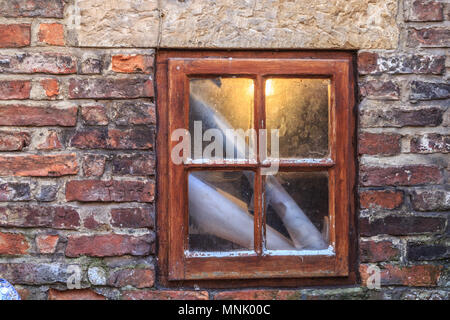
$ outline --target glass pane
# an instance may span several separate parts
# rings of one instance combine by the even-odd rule
[[[325,157],[328,153],[328,115],[329,93],[330,79],[275,78],[266,79],[265,89],[266,126],[269,134],[271,129],[279,129],[279,154],[281,158],[320,158]],[[271,156],[271,142],[268,138],[268,155]]]
[[[190,88],[189,127],[192,140],[192,159],[249,159],[247,146],[254,141],[244,135],[252,132],[247,130],[253,128],[254,106],[254,83],[252,79],[240,78],[220,78],[202,79],[190,79]],[[237,135],[242,139],[239,140],[231,135],[226,133],[226,129],[236,129],[240,130],[232,133]],[[217,140],[216,134],[220,134],[222,141]],[[218,129],[216,130],[210,130],[205,136],[205,132],[209,129]],[[219,146],[215,148],[214,141]]]
[[[273,176],[266,176],[265,184],[266,232],[266,248],[270,250],[277,250],[326,249],[328,246],[328,230],[329,226],[328,211],[328,172],[279,172]],[[289,242],[290,246],[278,241],[279,234]]]
[[[194,171],[189,174],[189,247],[189,251],[225,251],[250,250],[254,248],[253,195],[254,173],[250,171]]]

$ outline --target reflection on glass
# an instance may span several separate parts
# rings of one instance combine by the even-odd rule
[[[296,250],[305,249],[326,249],[328,246],[328,172],[279,172],[273,176],[267,176],[265,181],[266,219],[267,229],[272,228],[291,241],[294,245]],[[281,250],[285,248],[271,242],[271,238],[267,236],[266,243],[267,250]]]
[[[275,78],[266,79],[265,89],[266,113],[266,119],[268,132],[272,129],[279,129],[279,153],[281,158],[322,158],[328,154],[328,115],[329,93],[330,79]],[[268,139],[268,154],[270,155],[271,146],[270,145],[270,139]]]
[[[196,171],[190,172],[188,178],[189,184],[188,188],[189,206],[189,251],[211,251],[215,252],[226,251],[251,250],[254,246],[253,195],[254,172],[250,171],[230,171],[215,170],[211,171]]]
[[[211,159],[218,158],[233,159],[248,159],[248,149],[245,148],[250,144],[250,136],[245,136],[247,130],[253,128],[254,98],[254,83],[252,79],[240,78],[219,78],[202,79],[192,78],[190,82],[189,123],[189,128],[192,139],[192,159]],[[239,137],[244,142],[239,144],[239,140],[225,133],[226,129],[240,129]],[[214,142],[218,143],[222,147],[219,153],[218,148],[214,148]],[[216,136],[219,132],[221,141],[216,141]],[[205,134],[205,131],[209,129],[218,129]],[[196,141],[200,135],[200,141]],[[202,144],[201,140],[206,140]],[[197,142],[197,150],[195,148]]]

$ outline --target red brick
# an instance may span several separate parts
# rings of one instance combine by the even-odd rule
[[[106,156],[102,155],[90,154],[83,156],[83,168],[84,176],[98,176],[96,177],[103,175],[105,168],[106,160]]]
[[[27,74],[39,73],[52,74],[71,74],[77,72],[77,59],[71,55],[59,53],[45,53],[18,52],[13,55],[0,54],[0,60],[3,62],[0,65],[0,73]]]
[[[401,138],[401,134],[383,134],[364,132],[359,135],[359,154],[376,155],[378,154],[383,155],[394,155],[400,153],[401,149],[400,142]]]
[[[0,48],[5,48],[24,47],[30,45],[31,35],[31,24],[8,24],[10,25],[0,24]]]
[[[373,72],[377,70],[378,53],[366,52],[362,52],[358,54],[357,62],[358,66],[358,72],[361,74],[368,74]]]
[[[59,84],[57,80],[55,79],[43,79],[45,80],[41,80],[40,83],[45,92],[46,96],[50,98],[53,98],[59,95]]]
[[[400,255],[400,250],[394,246],[392,242],[386,240],[382,241],[377,241],[369,240],[367,241],[361,241],[360,246],[360,253],[361,251],[360,260],[363,262],[379,262],[393,260],[397,260]]]
[[[407,43],[408,47],[450,47],[450,30],[447,28],[433,27],[431,28],[409,28],[408,30]]]
[[[86,124],[91,125],[107,125],[108,123],[108,118],[106,114],[106,110],[104,106],[102,105],[91,105],[89,106],[83,106],[82,109],[82,117]]]
[[[117,129],[97,128],[86,128],[75,132],[70,143],[72,147],[83,149],[137,149],[141,150],[150,149],[153,147],[154,139],[154,130],[147,128]]]
[[[39,42],[45,43],[51,45],[60,46],[64,46],[65,42],[64,37],[64,28],[62,24],[58,23],[45,23],[39,25],[39,31],[38,36]]]
[[[89,256],[96,257],[119,256],[125,255],[142,256],[147,255],[154,252],[154,235],[150,234],[139,236],[135,236],[116,234],[105,234],[103,235],[69,236],[65,253],[67,257]]]
[[[436,189],[438,190],[416,190],[412,191],[411,196],[411,202],[414,210],[421,211],[450,211],[450,191]]]
[[[48,300],[106,300],[106,298],[92,290],[88,289],[70,290],[62,291],[54,289],[49,289],[48,296]]]
[[[21,234],[7,233],[0,232],[0,255],[22,255],[26,254],[30,246],[29,245],[24,235]]]
[[[450,152],[450,136],[448,135],[435,134],[431,133],[432,134],[424,134],[423,136],[417,137],[412,138],[410,144],[410,151],[414,153],[433,153],[437,152],[448,153]]]
[[[380,167],[362,166],[360,170],[360,182],[362,186],[395,186],[404,185],[411,186],[425,184],[436,184],[442,182],[442,175],[438,166],[418,165],[405,165],[407,166],[395,167]]]
[[[404,20],[409,21],[421,22],[432,21],[443,21],[444,17],[443,12],[443,3],[437,1],[431,0],[410,0],[407,4],[406,19]]]
[[[39,253],[44,254],[51,254],[55,252],[57,244],[58,244],[59,236],[57,235],[37,235],[35,241],[36,241],[36,245]]]
[[[125,55],[122,54],[118,55],[112,55],[112,70],[116,72],[125,73],[135,73],[139,72],[146,73],[151,73],[153,65],[153,57],[149,55]]]
[[[154,156],[147,154],[135,154],[133,155],[117,155],[113,158],[112,163],[112,172],[117,175],[135,175],[139,176],[148,175],[152,175],[155,173],[155,169],[156,165]]]
[[[369,190],[360,192],[360,198],[359,196],[360,204],[361,209],[373,209],[375,208],[388,209],[390,210],[395,209],[401,206],[403,202],[403,192],[399,191],[377,190]]]
[[[26,132],[16,131],[0,131],[0,151],[20,151],[29,145],[31,140],[30,134]]]
[[[61,206],[49,207],[40,205],[42,206],[18,206],[0,207],[0,226],[7,227],[33,228],[38,227],[42,227],[58,229],[65,229],[72,230],[77,229],[80,225],[80,218],[78,213],[74,208]]]
[[[398,100],[400,95],[400,89],[398,85],[394,82],[389,80],[388,81],[376,80],[370,80],[360,84],[360,92],[361,96],[369,99],[382,100]]]
[[[386,217],[374,219],[364,218],[360,218],[360,232],[362,236],[373,236],[383,234],[394,235],[398,236],[431,233],[442,233],[445,228],[446,219],[439,217],[404,216],[386,216]]]
[[[113,107],[112,116],[112,120],[118,125],[124,125],[147,124],[156,124],[156,110],[154,104],[140,101],[128,101],[124,102],[114,102]]]
[[[280,300],[280,295],[279,297],[280,292],[279,290],[275,290],[253,289],[248,290],[230,291],[225,291],[215,294],[214,299],[217,300]],[[295,291],[289,290],[289,293],[295,293]],[[284,292],[283,295],[286,296],[287,292]]]
[[[383,266],[381,270],[381,285],[394,285],[415,286],[419,287],[426,286],[436,286],[442,271],[442,266],[426,265],[400,266],[388,264]],[[360,267],[360,272],[363,284],[365,284],[369,275],[367,273],[367,269],[369,265],[361,264]]]
[[[155,275],[154,270],[150,269],[123,269],[116,271],[112,272],[108,278],[107,285],[115,287],[119,287],[132,286],[139,289],[153,287],[154,283]]]
[[[42,143],[38,144],[36,148],[39,150],[59,150],[63,148],[62,144],[58,136],[58,133],[54,131],[49,131],[44,138],[44,140]]]
[[[139,291],[124,291],[121,299],[128,300],[209,300],[209,295],[207,291],[190,291],[184,290],[180,291],[166,290],[168,291],[156,290],[145,290]]]
[[[7,126],[75,126],[77,114],[77,107],[62,108],[50,107],[40,107],[20,105],[5,105],[0,107],[0,125]]]
[[[0,175],[29,176],[51,176],[56,177],[66,175],[78,174],[78,165],[75,154],[61,154],[59,155],[36,155],[14,156],[0,156]]]
[[[30,81],[15,80],[11,81],[0,81],[0,100],[18,100],[29,99],[30,97],[31,85]]]
[[[118,99],[129,98],[127,99],[154,97],[154,91],[153,82],[147,78],[123,79],[105,79],[101,78],[99,79],[70,79],[69,86],[69,97],[72,99],[82,99],[86,98],[93,99],[107,99],[111,98]]]
[[[12,4],[11,1],[0,1],[0,11],[2,16],[9,17],[34,17],[57,18],[63,18],[64,8],[65,4],[63,0],[14,0]]]
[[[118,208],[114,209],[111,209],[111,219],[112,217],[111,225],[115,227],[124,228],[154,228],[154,212],[153,208]]]
[[[66,197],[67,201],[98,202],[98,201],[107,202],[126,202],[130,201],[145,202],[151,202],[154,198],[154,182],[150,181],[146,182],[138,181],[123,181],[111,180],[107,181],[91,180],[77,180],[67,182],[66,187]]]

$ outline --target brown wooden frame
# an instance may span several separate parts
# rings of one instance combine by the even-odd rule
[[[354,131],[355,127],[354,102],[354,54],[346,52],[304,52],[286,51],[279,52],[219,51],[205,51],[199,52],[164,50],[157,54],[157,107],[158,123],[157,146],[158,153],[157,164],[157,219],[159,246],[159,263],[160,279],[166,286],[195,284],[201,283],[207,287],[267,285],[289,286],[301,284],[352,283],[356,282],[356,241],[354,207],[355,191]],[[175,165],[170,160],[170,150],[177,142],[170,142],[170,133],[176,128],[186,128],[186,114],[188,103],[188,79],[189,75],[245,75],[255,78],[255,128],[262,129],[260,118],[264,116],[263,78],[273,76],[309,76],[330,78],[332,82],[329,135],[330,147],[330,157],[313,165],[309,163],[293,163],[284,159],[280,163],[280,170],[327,170],[330,178],[330,215],[335,226],[329,240],[334,246],[336,255],[298,256],[293,255],[279,256],[262,255],[262,248],[257,247],[254,255],[234,257],[190,257],[185,255],[187,210],[187,169],[201,169],[199,165]],[[255,240],[261,239],[263,230],[261,210],[255,210]],[[258,170],[262,165],[246,164],[237,167]],[[219,165],[224,169],[236,169],[234,165]],[[209,169],[218,167],[218,165],[207,165]],[[256,184],[262,183],[262,178],[257,178]]]

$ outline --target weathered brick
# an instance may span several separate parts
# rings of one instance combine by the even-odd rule
[[[19,52],[13,55],[0,55],[0,73],[29,74],[35,73],[58,74],[69,74],[76,73],[77,69],[77,59],[71,55],[59,53],[21,53]]]
[[[147,208],[119,208],[111,209],[111,225],[115,227],[124,228],[151,228],[153,229],[155,225],[154,220],[154,212],[153,208]]]
[[[381,190],[369,190],[360,192],[360,207],[363,209],[368,209],[379,208],[392,210],[397,208],[401,206],[403,202],[403,192],[399,191]]]
[[[106,161],[107,157],[103,155],[90,154],[83,156],[83,168],[84,176],[98,176],[96,177],[103,175],[105,168]]]
[[[24,228],[45,227],[60,229],[77,229],[80,225],[80,218],[78,213],[74,208],[59,206],[51,207],[30,205],[32,206],[16,206],[0,207],[0,226],[7,227],[19,227]]]
[[[0,255],[22,255],[26,254],[30,246],[24,235],[20,234],[10,233],[6,233],[0,232]]]
[[[59,189],[59,185],[41,185],[38,192],[35,197],[37,201],[48,202],[54,201],[56,198]]]
[[[64,46],[65,42],[64,35],[64,28],[62,24],[58,23],[44,23],[39,25],[39,27],[38,38],[39,42],[51,45],[60,46]]]
[[[360,92],[361,96],[369,99],[384,100],[398,100],[400,95],[400,89],[398,85],[394,82],[389,80],[385,81],[379,80],[369,80],[360,84]]]
[[[0,48],[13,48],[29,46],[31,38],[31,24],[0,24]],[[1,1],[0,6],[1,8]],[[0,14],[1,16],[1,9]]]
[[[18,131],[0,131],[0,151],[20,151],[29,145],[31,140],[30,134],[26,132]]]
[[[416,190],[412,191],[411,196],[411,202],[414,210],[421,211],[446,211],[450,210],[450,191],[446,190],[428,190]]]
[[[154,93],[153,82],[147,78],[123,79],[107,79],[101,78],[99,79],[70,79],[69,86],[69,97],[72,99],[82,99],[86,98],[95,99],[107,99],[111,98],[118,99],[125,99],[140,98],[153,97]]]
[[[26,201],[31,200],[31,192],[29,183],[8,182],[6,183],[0,183],[0,201]]]
[[[39,150],[59,150],[63,148],[63,146],[59,138],[58,133],[52,130],[53,131],[48,131],[42,138],[44,140],[35,147]]]
[[[220,292],[214,295],[214,300],[281,300],[279,295],[281,290],[275,290],[253,289],[248,290],[230,291],[226,291]],[[295,293],[295,291],[288,290],[292,293]],[[286,293],[283,294],[286,295]]]
[[[393,285],[416,286],[436,286],[442,271],[442,266],[426,265],[402,266],[388,264],[383,266],[381,273],[381,285]],[[369,275],[367,272],[368,265],[364,264],[360,264],[360,272],[363,284],[365,284]]]
[[[111,180],[107,181],[91,180],[76,180],[67,182],[66,187],[66,197],[67,201],[72,201],[95,202],[99,201],[106,202],[127,202],[131,201],[144,202],[151,202],[154,198],[154,182],[150,181],[146,182],[140,181],[125,181]]]
[[[63,0],[0,0],[0,16],[11,17],[34,17],[57,18],[63,18],[64,8],[65,4]]]
[[[7,176],[15,175],[16,176],[51,176],[55,177],[60,176],[78,174],[78,165],[75,154],[61,154],[59,155],[35,155],[13,156],[0,156],[0,175]]]
[[[360,218],[360,232],[362,236],[372,236],[382,234],[395,235],[399,236],[404,235],[409,235],[429,233],[442,232],[445,227],[445,219],[440,217],[431,217],[409,216],[389,216],[371,220],[368,218]]]
[[[105,296],[101,295],[90,289],[65,290],[65,291],[53,289],[51,288],[48,292],[48,300],[106,300]]]
[[[68,271],[68,264],[53,263],[37,262],[39,263],[14,263],[0,264],[0,277],[3,278],[8,279],[11,283],[16,284],[37,285],[59,283],[66,284],[68,279],[73,273]]]
[[[396,247],[395,247],[391,241],[384,240],[380,241],[366,240],[368,241],[360,241],[360,258],[361,262],[378,262],[394,260],[398,260],[400,254],[400,250]]]
[[[408,28],[407,43],[408,47],[450,47],[450,31],[448,28],[434,27],[428,28]]]
[[[132,286],[136,288],[146,288],[153,287],[155,278],[155,274],[153,269],[123,269],[110,273],[107,283],[107,285],[115,287],[119,287]]]
[[[50,235],[42,234],[36,236],[35,240],[38,252],[42,254],[52,254],[55,252],[57,244],[58,244],[59,236],[57,235]]]
[[[108,123],[108,118],[106,114],[106,110],[104,106],[102,105],[85,105],[87,106],[82,106],[81,111],[82,117],[86,124],[91,125],[107,125]]]
[[[411,92],[410,97],[409,95],[410,100],[427,100],[442,99],[446,99],[450,98],[450,83],[438,82],[440,83],[433,82],[415,81],[411,81]]]
[[[31,81],[15,80],[11,81],[7,80],[5,81],[0,81],[0,100],[18,100],[29,99],[30,97],[31,85]]]
[[[156,124],[156,112],[154,104],[140,101],[128,101],[126,102],[115,102],[112,109],[112,120],[118,125],[123,125]]]
[[[19,105],[4,105],[0,107],[0,125],[7,126],[76,126],[77,108],[76,106],[65,108],[33,106]]]
[[[44,79],[40,81],[40,84],[44,91],[45,91],[45,95],[49,98],[53,98],[59,95],[59,84],[58,80],[54,79]]]
[[[207,291],[189,291],[185,290],[177,291],[169,290],[165,291],[161,290],[143,290],[139,291],[124,291],[122,297],[125,300],[209,300],[209,295]]]
[[[445,61],[446,57],[443,55],[429,55],[407,54],[385,55],[368,52],[361,52],[358,56],[358,70],[360,74],[379,74],[383,73],[394,74],[443,74],[445,71]]]
[[[361,111],[360,119],[362,127],[393,127],[416,126],[437,126],[442,123],[443,119],[444,110],[439,108],[431,107],[426,108],[408,109],[395,108],[389,109],[372,109],[366,108]]]
[[[450,151],[450,135],[444,135],[431,133],[429,134],[425,134],[422,136],[417,137],[413,137],[410,142],[410,152],[419,153],[436,153],[434,152],[449,153]]]
[[[149,128],[116,129],[98,128],[86,128],[78,131],[73,135],[70,143],[72,147],[76,147],[82,149],[143,149],[151,149],[154,142],[154,131]]]
[[[65,254],[69,257],[76,257],[84,255],[97,257],[116,256],[128,255],[139,256],[147,255],[154,252],[154,234],[149,234],[140,236],[136,236],[113,234],[105,234],[103,235],[69,236]]]
[[[402,136],[399,134],[389,134],[381,133],[383,134],[375,133],[364,132],[359,135],[359,154],[376,155],[378,154],[383,155],[394,155],[400,153],[401,149],[400,142]]]
[[[407,246],[407,252],[406,256],[409,261],[439,260],[446,259],[450,258],[450,247],[444,243],[442,244],[432,244],[414,243],[410,242]]]
[[[438,166],[418,165],[405,165],[407,166],[391,167],[380,167],[362,166],[360,169],[360,182],[362,186],[390,186],[407,185],[411,186],[425,184],[434,184],[442,182],[442,175]]]
[[[112,161],[112,170],[114,174],[121,175],[136,175],[140,176],[147,175],[153,175],[155,172],[155,160],[154,155],[146,154],[134,154],[130,155],[115,155]]]
[[[102,58],[92,57],[86,57],[81,61],[80,68],[80,74],[101,74],[103,70],[103,62]]]
[[[125,73],[151,73],[153,65],[153,56],[149,55],[126,55],[121,54],[117,55],[112,55],[112,70],[116,72]]]
[[[424,22],[429,21],[442,21],[444,17],[443,14],[443,3],[437,1],[431,0],[411,0],[406,3],[405,18],[406,21]]]

